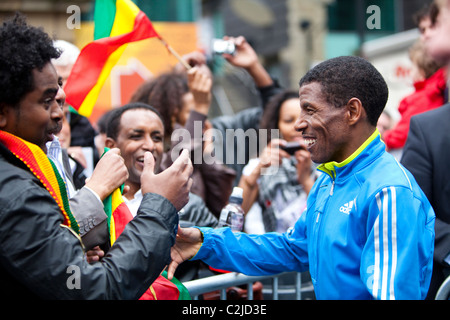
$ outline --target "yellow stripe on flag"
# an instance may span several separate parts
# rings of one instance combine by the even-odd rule
[[[94,106],[100,93],[100,92],[112,69],[120,58],[123,52],[126,48],[128,44],[124,44],[109,56],[102,70],[95,86],[91,89],[83,102],[78,110],[79,114],[89,117],[91,114]]]
[[[123,201],[122,199],[122,195],[120,190],[118,187],[113,193],[111,207],[112,205],[112,212],[114,212],[117,208]]]
[[[114,218],[113,216],[115,211],[123,201],[122,199],[122,195],[120,189],[118,188],[112,193],[111,200],[111,209],[110,230],[110,241],[112,245],[116,240],[117,239],[115,223]]]
[[[90,91],[83,102],[78,111],[80,115],[90,116],[104,83],[105,83],[112,69],[117,63],[128,44],[124,44],[109,56],[101,72],[96,84]],[[116,13],[114,22],[111,30],[110,37],[112,37],[128,33],[133,31],[136,17],[141,10],[130,0],[118,0],[116,3]]]
[[[115,225],[115,223],[113,218],[111,218],[110,223],[110,242],[112,246],[116,240],[117,236],[116,238]]]
[[[91,114],[101,90],[112,69],[117,63],[119,59],[126,47],[126,44],[154,37],[162,39],[155,30],[151,22],[145,14],[130,0],[98,0],[96,4],[97,17],[96,21],[99,32],[102,36],[85,46],[82,50],[68,78],[65,86],[66,96],[66,102],[69,104],[83,116],[89,117]],[[111,30],[100,30],[105,27],[105,21],[107,22],[106,28]],[[110,15],[102,18],[102,14]]]
[[[116,3],[116,14],[114,22],[111,31],[110,37],[112,37],[130,32],[134,29],[135,19],[138,14],[140,10],[132,1],[128,0],[118,0]]]

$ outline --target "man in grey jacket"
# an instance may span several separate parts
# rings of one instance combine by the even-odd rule
[[[60,54],[53,46],[51,39],[40,29],[28,25],[20,15],[15,18],[4,23],[0,30],[0,42],[6,45],[0,47],[0,133],[4,139],[0,144],[0,277],[2,295],[10,299],[37,297],[51,299],[138,299],[170,261],[170,249],[174,242],[178,223],[177,212],[187,203],[191,180],[192,165],[185,151],[169,169],[160,174],[154,175],[154,160],[149,152],[145,154],[142,181],[143,200],[136,216],[128,225],[101,262],[91,264],[87,262],[82,243],[76,232],[64,224],[67,218],[62,207],[54,200],[58,199],[43,182],[43,178],[32,172],[29,165],[12,152],[11,144],[5,143],[8,138],[33,147],[36,163],[45,162],[46,145],[61,124],[63,113],[55,98],[59,89],[57,73],[50,61]],[[124,172],[122,183],[128,176],[118,149],[110,150],[109,156],[117,161],[117,169]]]

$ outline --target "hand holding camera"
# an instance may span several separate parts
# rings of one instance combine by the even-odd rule
[[[234,54],[222,53],[222,56],[232,65],[236,67],[242,68],[246,70],[254,80],[257,87],[264,87],[269,86],[273,84],[273,80],[265,69],[260,62],[257,54],[251,45],[247,41],[245,37],[241,36],[236,37],[230,37],[226,36],[222,39],[234,44]]]
[[[301,143],[298,141],[291,141],[293,142],[288,142],[283,145],[280,145],[280,148],[287,152],[290,155],[294,155],[296,151],[303,149],[306,150],[305,146]]]
[[[214,39],[213,38],[212,49],[214,54],[221,55],[223,54],[234,55],[236,51],[236,47],[233,41],[232,40]]]

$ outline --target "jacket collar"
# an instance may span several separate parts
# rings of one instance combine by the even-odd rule
[[[379,155],[385,151],[385,144],[381,140],[380,134],[377,128],[372,135],[351,155],[344,161],[339,163],[334,161],[326,163],[319,165],[317,169],[324,172],[330,176],[334,179],[338,176],[336,175],[345,176],[367,165],[368,161]]]

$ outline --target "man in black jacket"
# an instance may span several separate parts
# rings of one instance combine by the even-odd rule
[[[432,277],[427,299],[434,299],[441,284],[450,274],[450,172],[448,166],[450,158],[450,132],[448,128],[450,121],[450,103],[439,108],[417,115],[411,118],[409,134],[403,152],[401,163],[412,173],[429,200],[436,214],[435,227],[435,246]],[[449,43],[450,21],[450,0],[439,0],[435,2],[439,7],[439,17],[440,23],[435,26],[432,35],[425,39],[427,47],[431,55],[436,59],[450,63],[450,47]]]
[[[414,176],[430,202],[436,214],[435,227],[435,247],[432,279],[427,298],[433,299],[442,283],[450,274],[450,172],[448,168],[450,157],[450,132],[447,127],[450,123],[450,103],[434,110],[412,117],[407,141],[405,145],[402,157],[401,162]]]
[[[87,262],[82,243],[76,232],[76,222],[70,216],[70,208],[65,206],[64,188],[50,178],[52,172],[57,179],[57,173],[51,169],[51,163],[45,155],[47,142],[53,139],[53,134],[60,128],[63,113],[55,98],[60,89],[56,72],[50,61],[60,54],[52,45],[52,40],[40,29],[28,25],[20,15],[4,23],[0,30],[0,57],[0,137],[2,141],[0,145],[0,277],[2,297],[11,299],[35,297],[51,299],[137,299],[159,275],[163,269],[170,261],[170,248],[174,243],[178,221],[177,212],[187,203],[191,180],[192,166],[185,151],[174,165],[161,174],[155,175],[153,170],[155,164],[150,152],[145,154],[142,181],[143,200],[136,217],[128,225],[101,262],[91,264]],[[116,159],[118,170],[124,170],[123,182],[128,176],[118,149],[110,151],[110,157]],[[26,163],[25,157],[37,162],[37,166],[46,165],[42,170],[44,176],[36,174],[33,163]],[[28,147],[33,153],[25,152],[21,155],[22,149],[13,151],[17,145]]]

